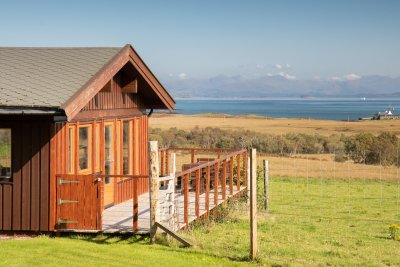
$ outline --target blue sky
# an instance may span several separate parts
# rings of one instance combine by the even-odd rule
[[[279,75],[288,79],[350,79],[369,75],[400,76],[400,1],[381,0],[371,1],[366,0],[352,1],[221,1],[116,1],[17,1],[0,1],[0,46],[121,46],[127,43],[131,43],[158,77],[163,81],[178,79],[205,79],[220,75],[274,76]]]

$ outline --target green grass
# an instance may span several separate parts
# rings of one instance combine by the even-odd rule
[[[89,237],[77,236],[58,238],[51,238],[45,236],[27,240],[16,240],[0,241],[0,265],[3,266],[116,266],[188,266],[189,263],[192,266],[241,266],[245,264],[232,261],[226,258],[216,257],[205,253],[199,249],[188,249],[158,245],[149,245],[147,239],[139,240],[134,237],[113,237],[107,236]]]
[[[274,178],[270,179],[270,206],[269,213],[261,212],[259,216],[258,228],[259,246],[259,264],[283,266],[400,266],[400,242],[389,239],[389,228],[391,224],[400,222],[400,182],[349,180],[341,179],[331,180],[292,178]],[[225,223],[200,226],[185,235],[195,241],[204,251],[213,255],[239,260],[247,258],[249,247],[249,222],[247,218],[247,209],[240,205],[233,205],[233,210],[227,218]]]
[[[195,248],[180,248],[173,241],[170,246],[162,245],[149,245],[147,238],[100,236],[96,237],[84,236],[76,236],[60,238],[41,237],[27,240],[0,241],[0,266],[25,266],[29,265],[42,266],[54,265],[61,266],[112,266],[229,266],[256,265],[279,266],[400,266],[400,242],[389,238],[389,226],[400,221],[400,183],[395,181],[359,180],[334,179],[329,180],[297,178],[273,177],[270,181],[270,213],[259,213],[258,233],[259,241],[259,256],[257,262],[247,262],[249,253],[249,230],[248,211],[245,203],[234,203],[222,209],[231,213],[220,223],[211,222],[194,225],[192,231],[182,234],[195,244]]]

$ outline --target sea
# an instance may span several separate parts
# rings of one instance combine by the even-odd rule
[[[176,108],[174,112],[184,114],[194,114],[215,113],[235,115],[248,114],[252,114],[275,118],[306,118],[343,121],[357,120],[360,118],[372,117],[377,112],[388,110],[392,110],[394,114],[400,114],[400,99],[392,99],[344,98],[309,99],[295,98],[246,99],[185,99],[176,99]]]

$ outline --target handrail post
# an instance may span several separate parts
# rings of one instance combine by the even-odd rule
[[[138,179],[140,178],[134,178],[133,181],[133,228],[134,232],[137,232],[138,230],[138,213],[139,209],[138,192]]]
[[[210,196],[210,166],[208,166],[206,170],[206,187],[205,204],[205,210],[207,211],[206,215],[208,219],[209,214],[210,206],[209,208]]]
[[[169,152],[167,148],[165,151],[166,155],[165,153],[165,175],[169,175],[170,174],[169,169]]]
[[[240,161],[241,163],[240,158],[240,154],[238,154],[236,155],[237,165],[237,169],[236,167],[237,175],[237,191],[240,192]]]
[[[226,171],[227,167],[227,163],[226,159],[223,160],[223,164],[222,181],[222,197],[223,201],[226,201],[226,181],[227,169]]]
[[[150,237],[151,242],[154,242],[156,233],[157,233],[157,228],[156,224],[159,220],[158,207],[159,195],[158,197],[159,185],[159,172],[158,167],[159,169],[158,154],[158,146],[157,141],[150,141],[149,144],[149,187],[150,199]]]
[[[97,230],[102,230],[102,217],[104,205],[104,179],[102,178],[99,179],[102,181],[98,181],[97,184],[97,201],[98,199],[97,206]]]
[[[164,176],[165,172],[164,174],[164,165],[165,167],[164,162],[165,160],[164,159],[165,157],[164,150],[161,150],[160,153],[161,158],[160,161],[160,168],[161,166],[159,176],[162,176],[160,177]]]
[[[197,169],[199,170],[196,170],[195,179],[196,179],[195,183],[196,181],[195,201],[195,213],[196,219],[199,218],[200,214],[200,202],[199,204],[200,198],[200,179],[201,169]]]
[[[247,173],[248,159],[247,150],[245,153],[244,151],[243,158],[243,183],[246,188],[248,185],[247,181],[248,179]]]
[[[229,179],[230,195],[233,196],[233,174],[234,170],[233,165],[233,157],[234,156],[230,157],[229,164],[230,165],[229,168],[230,168],[229,173]]]
[[[219,178],[219,162],[217,162],[214,167],[215,168],[214,175],[214,202],[215,208],[218,204],[218,196]]]
[[[185,174],[183,178],[184,182],[184,218],[185,228],[188,229],[189,227],[188,213],[189,197],[189,174]]]
[[[195,163],[195,150],[193,149],[191,149],[191,163]]]

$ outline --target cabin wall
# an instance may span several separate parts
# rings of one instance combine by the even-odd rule
[[[8,182],[4,181],[0,182],[0,230],[7,231],[48,231],[49,227],[49,206],[50,190],[49,186],[50,130],[50,121],[28,121],[30,120],[8,122],[0,119],[0,128],[11,128],[12,133],[11,154],[12,161],[11,165],[12,173],[12,179]]]

